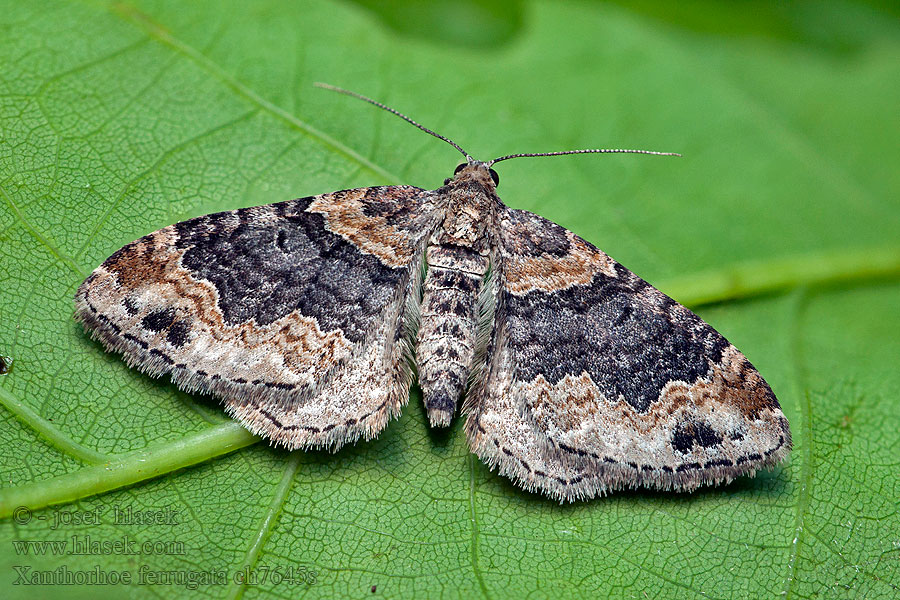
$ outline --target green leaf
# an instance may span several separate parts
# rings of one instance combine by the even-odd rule
[[[0,581],[7,597],[58,596],[259,597],[414,596],[555,597],[896,597],[900,591],[900,462],[896,391],[900,386],[900,126],[898,119],[900,28],[891,8],[873,2],[720,4],[515,2],[507,15],[498,3],[349,3],[19,2],[0,0],[0,355],[13,359],[0,381]],[[684,153],[683,159],[624,156],[523,159],[502,164],[500,193],[509,205],[533,210],[572,229],[684,303],[718,301],[697,310],[749,356],[778,393],[797,444],[788,462],[771,472],[688,495],[633,492],[564,507],[519,490],[468,454],[459,418],[447,432],[429,431],[418,394],[377,440],[331,453],[272,450],[226,418],[216,403],[137,373],[89,339],[72,319],[74,290],[87,273],[125,242],[189,216],[357,186],[394,182],[436,188],[461,159],[452,148],[367,105],[312,87],[318,80],[372,95],[453,139],[476,157],[588,147],[635,147]],[[71,554],[77,543],[95,545],[99,553]],[[32,577],[72,585],[22,585]]]

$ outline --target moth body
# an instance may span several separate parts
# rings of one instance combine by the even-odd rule
[[[450,424],[458,401],[466,387],[476,353],[478,317],[478,301],[490,263],[492,245],[489,233],[493,230],[499,201],[487,166],[481,162],[463,165],[449,183],[437,191],[439,198],[438,205],[444,207],[444,219],[430,238],[425,252],[427,273],[424,283],[417,341],[416,359],[420,383],[429,420],[432,426],[446,426]]]

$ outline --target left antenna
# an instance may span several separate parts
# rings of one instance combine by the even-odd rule
[[[472,157],[456,143],[448,138],[433,131],[422,125],[398,111],[375,100],[355,92],[320,82],[315,82],[313,85],[320,88],[329,90],[353,97],[362,100],[380,108],[403,119],[423,131],[450,144],[466,157],[467,162],[473,162]]]

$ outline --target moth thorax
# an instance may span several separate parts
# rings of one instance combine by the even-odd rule
[[[433,242],[439,244],[447,244],[470,247],[482,254],[486,253],[488,246],[488,235],[494,222],[494,204],[489,195],[478,185],[468,185],[451,191],[445,218],[442,225],[438,230]]]

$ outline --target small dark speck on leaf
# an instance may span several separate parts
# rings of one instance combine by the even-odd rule
[[[371,593],[376,593],[377,586],[376,585],[372,585],[371,588]]]
[[[11,357],[5,356],[0,356],[0,375],[6,375],[9,371],[11,367],[13,361]]]

